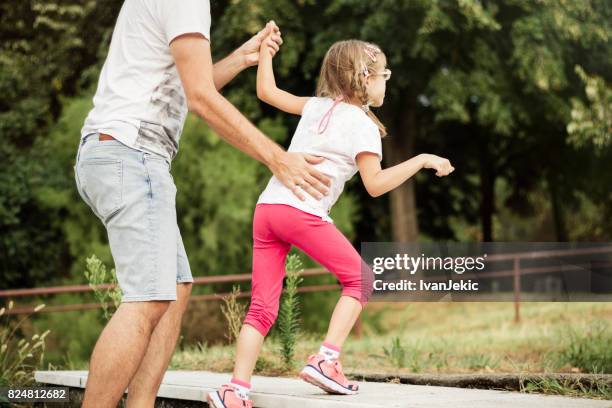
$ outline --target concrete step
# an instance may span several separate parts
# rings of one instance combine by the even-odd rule
[[[426,408],[448,407],[459,408],[516,408],[612,408],[612,401],[501,391],[432,386],[365,382],[360,382],[360,394],[352,396],[341,396],[329,395],[315,387],[298,379],[287,378],[254,376],[252,380],[253,391],[251,394],[255,407],[270,408],[373,408],[377,407]],[[167,371],[157,396],[174,400],[180,406],[180,401],[205,401],[206,394],[229,381],[231,374],[202,371]],[[84,388],[87,380],[87,371],[37,371],[35,377],[37,382],[45,384]]]

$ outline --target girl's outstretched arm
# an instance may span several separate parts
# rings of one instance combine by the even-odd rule
[[[301,115],[304,106],[310,97],[299,97],[280,89],[276,86],[273,69],[272,59],[273,51],[267,44],[267,40],[262,43],[260,48],[259,63],[257,73],[257,95],[259,99],[279,109],[291,114]]]
[[[420,154],[399,164],[383,170],[380,166],[380,162],[378,156],[374,153],[365,151],[360,153],[356,156],[356,160],[362,180],[366,189],[371,196],[376,197],[381,195],[396,188],[423,168],[430,168],[436,170],[436,175],[440,177],[450,174],[455,169],[447,159],[431,154]]]

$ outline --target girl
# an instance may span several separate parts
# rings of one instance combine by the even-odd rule
[[[341,296],[333,312],[326,337],[318,352],[309,357],[300,377],[330,393],[355,394],[358,390],[357,384],[346,379],[339,361],[341,348],[367,300],[372,289],[370,282],[362,282],[362,259],[352,245],[334,225],[328,214],[340,195],[346,182],[358,171],[369,194],[375,198],[397,187],[423,168],[436,169],[436,176],[445,176],[454,170],[448,160],[431,154],[421,154],[393,167],[382,170],[380,164],[382,157],[381,138],[387,134],[385,128],[369,108],[382,106],[385,93],[385,84],[392,72],[386,68],[386,57],[376,45],[354,39],[333,44],[324,57],[315,97],[298,97],[276,87],[272,65],[272,51],[262,44],[257,75],[257,95],[263,101],[283,111],[302,116],[288,150],[321,156],[326,159],[316,166],[333,180],[328,194],[318,201],[300,188],[306,180],[296,180],[293,189],[289,189],[273,176],[259,198],[254,212],[253,229],[252,300],[237,342],[236,362],[231,382],[208,395],[208,404],[217,408],[252,407],[249,397],[250,379],[264,339],[277,316],[285,269],[286,256],[292,245],[299,248],[335,275],[343,286]]]

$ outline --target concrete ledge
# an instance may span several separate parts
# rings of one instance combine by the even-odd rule
[[[589,387],[598,382],[612,388],[612,374],[581,374],[559,373],[531,374],[498,373],[482,374],[393,374],[373,372],[369,373],[349,372],[346,377],[358,381],[383,382],[392,382],[404,384],[440,386],[485,389],[499,389],[515,391],[519,391],[521,382],[537,382],[543,379],[550,379],[555,380],[562,384],[567,383]]]
[[[275,408],[289,407],[294,408],[367,408],[390,407],[431,408],[440,407],[467,408],[483,408],[487,407],[506,408],[522,407],[527,408],[608,408],[612,407],[612,401],[607,401],[491,390],[483,390],[386,383],[360,382],[360,394],[353,396],[340,396],[330,395],[298,379],[255,376],[252,380],[254,391],[251,395],[256,407]],[[158,394],[160,398],[156,407],[204,407],[205,394],[230,380],[231,374],[200,371],[167,371]],[[34,375],[37,382],[43,384],[69,386],[76,390],[84,388],[87,378],[87,371],[39,371]]]

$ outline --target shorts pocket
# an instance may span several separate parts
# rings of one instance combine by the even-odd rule
[[[83,190],[94,210],[104,222],[122,208],[123,202],[123,166],[121,160],[103,159],[86,160],[80,164],[79,179]]]

